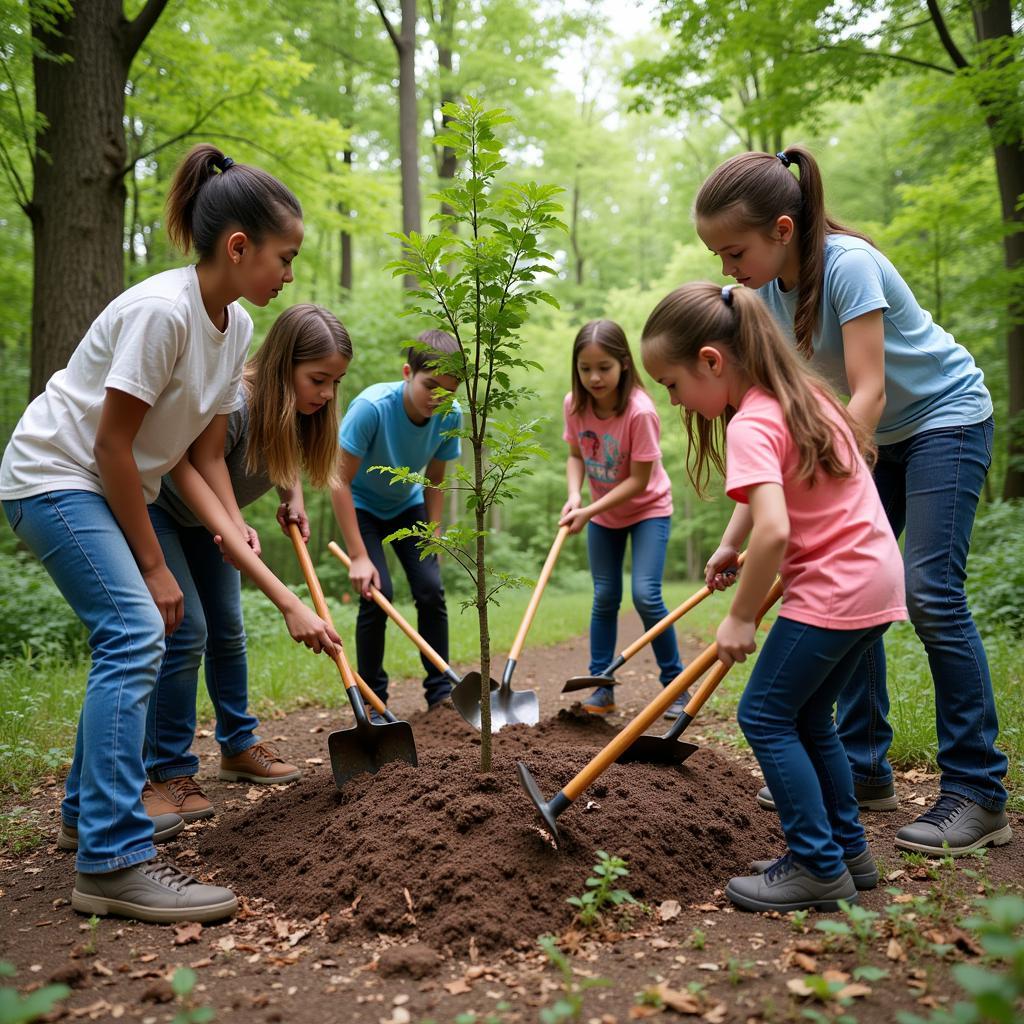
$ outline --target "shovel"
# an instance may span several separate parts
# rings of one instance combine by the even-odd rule
[[[408,637],[427,659],[455,685],[465,681],[476,687],[479,692],[480,676],[479,672],[471,672],[461,678],[450,666],[402,615],[377,587],[371,587],[371,598],[395,623],[402,632]],[[351,568],[351,560],[335,541],[330,541],[327,546],[329,551],[343,563],[347,568]],[[491,678],[491,690],[495,690],[499,684]]]
[[[539,720],[539,702],[536,692],[531,690],[515,692],[511,688],[511,681],[528,632],[563,544],[569,533],[569,528],[564,526],[559,529],[545,561],[504,667],[501,685],[495,691],[492,687],[491,706],[492,731],[496,732],[506,725],[521,723],[534,726]],[[452,699],[463,718],[477,729],[481,728],[480,685],[470,686],[468,677],[452,690]]]
[[[517,762],[517,770],[521,784],[536,807],[546,827],[557,845],[559,838],[556,819],[624,753],[628,750],[673,702],[717,660],[717,643],[712,643],[643,710],[558,793],[549,801],[545,801],[536,783],[524,762]],[[698,701],[702,694],[706,700],[721,678],[717,672],[710,677],[686,707],[695,714],[703,700]],[[782,593],[782,583],[777,580],[764,601],[757,617],[758,622]],[[676,730],[675,724],[670,732],[679,732],[685,725]],[[684,719],[686,724],[692,720],[692,715]]]
[[[334,659],[341,675],[356,721],[354,728],[332,732],[327,739],[335,785],[340,790],[347,781],[362,773],[376,774],[385,763],[401,759],[414,766],[418,764],[414,738],[409,724],[396,719],[361,678],[356,677],[349,663],[343,647],[339,645]],[[325,598],[297,524],[291,523],[289,532],[318,616],[334,628]],[[388,720],[382,725],[371,724],[367,716],[360,688],[377,711]]]
[[[714,592],[706,586],[701,588],[622,651],[601,674],[575,676],[568,679],[563,687],[562,694],[603,686],[608,688],[618,684],[613,674],[637,653]],[[737,568],[727,569],[723,575],[732,577],[736,575]],[[739,554],[738,564],[742,565],[746,552]]]

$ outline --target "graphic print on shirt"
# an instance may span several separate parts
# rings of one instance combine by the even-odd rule
[[[617,440],[613,435],[606,433],[599,437],[595,431],[585,430],[579,434],[579,447],[584,459],[587,475],[596,482],[613,485],[618,480],[623,460]]]

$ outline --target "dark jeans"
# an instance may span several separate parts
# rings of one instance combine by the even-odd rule
[[[850,765],[833,721],[833,705],[855,671],[866,649],[881,639],[887,625],[851,630],[825,629],[779,617],[764,642],[738,708],[738,721],[759,763],[776,804],[787,845],[795,860],[820,879],[833,879],[844,871],[843,859],[866,849],[865,834],[859,820]]]
[[[413,538],[391,542],[406,575],[417,612],[417,629],[430,646],[447,662],[448,658],[448,625],[445,598],[438,560],[432,555],[421,560],[419,546]],[[387,616],[374,602],[361,598],[356,629],[356,647],[359,672],[367,683],[382,700],[387,701],[388,676],[383,667]],[[393,597],[393,587],[383,548],[383,538],[396,531],[427,520],[425,506],[420,503],[390,519],[382,519],[362,509],[356,509],[359,528],[368,555],[380,575],[382,592],[390,601]],[[450,683],[427,658],[420,655],[426,673],[423,684],[428,706],[445,698],[450,690]]]
[[[1007,758],[995,745],[998,723],[986,653],[967,604],[964,584],[969,543],[979,496],[992,458],[993,419],[978,424],[927,431],[896,444],[881,446],[874,476],[885,511],[897,537],[905,530],[904,557],[908,613],[927,654],[934,684],[941,790],[966,796],[991,811],[1001,810],[1008,798],[1001,782],[1007,770]],[[876,783],[889,781],[893,775],[886,756],[894,733],[887,720],[889,710],[884,647],[880,639],[867,653],[838,701],[837,722],[856,782]]]

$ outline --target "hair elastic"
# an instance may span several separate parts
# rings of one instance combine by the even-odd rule
[[[791,159],[785,152],[781,151],[776,154],[778,159],[782,162],[783,166],[787,168],[790,167],[793,161]]]
[[[226,156],[218,161],[214,161],[215,166],[223,173],[235,164],[235,161],[230,157]]]
[[[721,295],[722,300],[730,309],[733,305],[733,300],[732,291],[737,285],[733,284],[722,286]]]

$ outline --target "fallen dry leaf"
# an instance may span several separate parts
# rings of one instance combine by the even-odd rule
[[[656,986],[653,990],[658,996],[665,1007],[678,1013],[696,1015],[701,1012],[700,1004],[694,995],[687,991],[673,990],[665,981]]]
[[[632,1005],[629,1010],[629,1019],[634,1020],[643,1019],[654,1016],[661,1011],[658,1007],[647,1005]]]
[[[905,962],[907,958],[904,950],[900,942],[896,938],[891,938],[887,946],[886,953],[887,958],[893,961],[901,962]]]
[[[463,977],[444,984],[444,988],[449,994],[454,995],[469,993],[471,991],[471,987]]]
[[[807,954],[794,951],[791,956],[791,960],[792,964],[807,973],[812,974],[817,972],[817,962],[815,958]]]
[[[658,906],[657,913],[660,920],[666,922],[678,916],[681,912],[682,908],[679,902],[675,900],[665,900]]]
[[[710,1024],[722,1024],[727,1018],[727,1008],[725,1002],[720,1002],[704,1014],[702,1019]]]
[[[188,944],[194,942],[198,942],[203,928],[201,922],[190,922],[175,926],[174,931],[173,943],[177,946]]]
[[[804,998],[813,995],[813,991],[807,984],[803,978],[788,979],[786,985],[789,992],[799,997]]]
[[[822,976],[826,981],[844,984],[850,980],[850,975],[849,973],[833,969],[827,969],[822,972]]]
[[[850,998],[860,998],[868,996],[872,993],[872,989],[868,986],[862,983],[855,982],[847,985],[838,991],[837,996],[839,1000]]]

